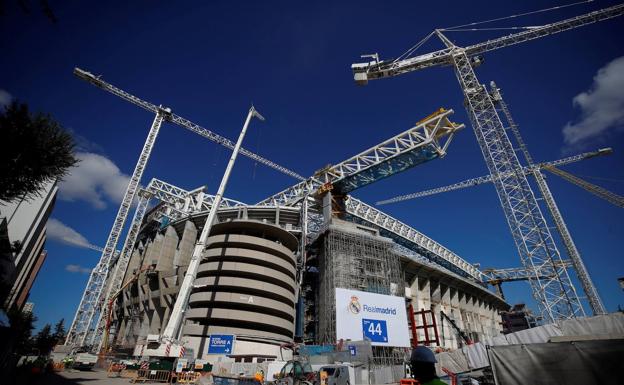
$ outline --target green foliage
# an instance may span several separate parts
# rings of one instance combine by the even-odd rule
[[[56,340],[55,336],[51,332],[51,328],[50,324],[46,324],[38,333],[35,338],[35,348],[38,349],[40,355],[46,355],[50,353],[56,344]]]
[[[74,155],[75,144],[72,136],[61,127],[51,116],[39,113],[35,114],[30,113],[26,104],[13,102],[0,113],[0,131],[2,138],[0,142],[0,200],[10,201],[17,198],[23,197],[27,199],[37,196],[42,187],[50,181],[59,179],[66,175],[69,168],[75,165],[78,161]]]
[[[30,312],[25,313],[13,307],[7,314],[10,322],[10,333],[14,341],[13,350],[16,354],[21,355],[30,353],[32,347],[31,340],[31,334],[34,327],[34,322],[36,321],[36,317]]]
[[[54,332],[54,336],[56,343],[61,343],[65,340],[66,334],[64,323],[64,319],[62,319],[55,325]]]

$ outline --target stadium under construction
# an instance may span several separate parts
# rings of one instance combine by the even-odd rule
[[[120,353],[143,358],[156,357],[201,359],[210,362],[261,362],[285,359],[284,347],[331,346],[357,357],[368,349],[367,366],[390,369],[404,362],[408,348],[422,344],[448,352],[486,340],[493,346],[502,333],[536,326],[535,318],[520,305],[510,310],[499,287],[503,281],[528,281],[540,322],[560,327],[539,331],[542,343],[552,336],[564,336],[562,329],[595,331],[590,323],[581,324],[588,308],[595,316],[608,317],[541,171],[547,170],[622,208],[624,199],[554,167],[610,153],[608,148],[547,163],[534,163],[494,82],[489,89],[478,80],[473,69],[482,63],[480,54],[622,15],[624,5],[619,5],[466,47],[457,47],[438,29],[426,37],[438,36],[447,48],[415,57],[413,50],[393,61],[380,60],[378,55],[367,55],[372,61],[352,65],[355,82],[360,84],[434,66],[453,66],[465,97],[466,108],[490,175],[434,190],[442,192],[487,182],[493,182],[522,263],[521,268],[481,271],[473,258],[464,258],[410,226],[351,195],[355,190],[447,155],[453,139],[465,126],[452,121],[453,110],[441,108],[409,128],[337,164],[325,166],[308,178],[240,147],[252,119],[265,120],[252,105],[236,143],[173,113],[170,109],[143,100],[78,67],[73,72],[82,79],[156,115],[98,264],[92,273],[65,342],[69,347],[89,347],[93,352]],[[218,191],[212,196],[203,187],[187,190],[156,178],[140,188],[141,179],[162,123],[171,123],[233,150]],[[257,203],[245,203],[225,198],[228,179],[239,153],[298,180],[295,184]],[[124,225],[137,197],[137,203],[123,246],[116,252]],[[556,241],[542,212],[549,212],[561,241]],[[483,351],[452,362],[469,362],[490,356]],[[401,376],[393,373],[376,377],[378,383],[394,382]],[[603,321],[615,330],[624,324],[623,317]],[[388,203],[433,193],[425,192],[378,202]],[[574,274],[586,296],[576,291]],[[559,242],[564,246],[568,258],[558,251]],[[524,154],[526,165],[521,164],[517,152]],[[488,289],[488,284],[498,285],[496,293]]]

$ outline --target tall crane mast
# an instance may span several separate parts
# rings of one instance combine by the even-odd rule
[[[130,208],[139,187],[139,183],[154,145],[165,115],[171,113],[169,109],[158,108],[153,122],[126,190],[99,262],[93,270],[91,274],[65,341],[65,345],[83,346],[88,337],[89,331],[98,311],[97,307],[101,304],[101,299],[111,264],[114,250],[117,245],[118,239],[125,223]]]
[[[594,315],[606,314],[606,310],[597,290],[591,279],[588,271],[568,229],[566,224],[539,166],[538,167],[532,169],[532,174],[537,184],[538,188],[554,222],[573,267],[576,272],[592,311]],[[510,112],[508,107],[495,83],[491,81],[491,97],[500,107],[517,142],[529,166],[533,166],[533,160],[531,155]],[[547,169],[555,166],[542,166],[541,168]]]
[[[372,62],[352,64],[355,82],[364,86],[370,80],[390,77],[434,66],[452,65],[465,97],[465,105],[474,129],[475,134],[490,173],[494,176],[494,183],[523,266],[536,272],[547,270],[552,271],[555,278],[544,280],[529,280],[533,294],[543,318],[549,321],[572,318],[584,315],[584,311],[574,287],[566,269],[559,267],[562,260],[536,199],[509,139],[495,105],[486,88],[477,78],[473,67],[481,62],[478,56],[486,52],[532,40],[624,14],[624,3],[590,13],[466,47],[457,46],[446,37],[439,28],[433,32],[445,45],[446,49],[414,57],[383,62],[376,54]]]
[[[80,78],[149,111],[154,113],[155,117],[129,182],[100,259],[91,274],[66,338],[65,345],[82,346],[89,340],[88,336],[94,321],[98,319],[101,308],[104,303],[103,292],[113,257],[113,251],[116,247],[122,230],[127,219],[130,207],[136,195],[142,175],[148,161],[163,121],[169,121],[192,131],[210,140],[229,148],[235,148],[234,143],[228,139],[204,128],[190,121],[172,113],[171,109],[152,104],[126,92],[104,81],[99,77],[76,67],[73,73]],[[241,153],[250,158],[300,180],[305,179],[298,174],[273,162],[242,148]]]
[[[190,261],[169,319],[161,337],[161,342],[168,342],[177,341],[190,295],[204,251],[208,246],[207,241],[219,207],[232,170],[251,119],[255,117],[262,121],[266,120],[258,113],[256,109],[252,106],[249,111],[244,124],[227,165],[212,206],[206,219],[200,236],[196,244]]]

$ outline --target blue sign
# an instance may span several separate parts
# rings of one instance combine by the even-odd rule
[[[356,346],[352,345],[348,345],[348,346],[350,353],[351,356],[356,356],[357,353]]]
[[[388,342],[387,325],[386,320],[362,319],[362,327],[364,339],[373,342]]]
[[[208,354],[229,354],[233,352],[234,335],[211,335],[208,347]]]

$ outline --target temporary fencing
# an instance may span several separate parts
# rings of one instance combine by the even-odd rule
[[[133,380],[138,377],[138,370],[136,369],[123,369],[121,372],[119,377],[123,378],[127,378]]]
[[[190,384],[197,384],[202,374],[201,372],[180,372],[175,375],[177,378],[177,383]]]
[[[132,383],[141,382],[156,382],[171,383],[171,371],[165,370],[151,370],[139,369],[137,372],[137,377],[131,381]]]

